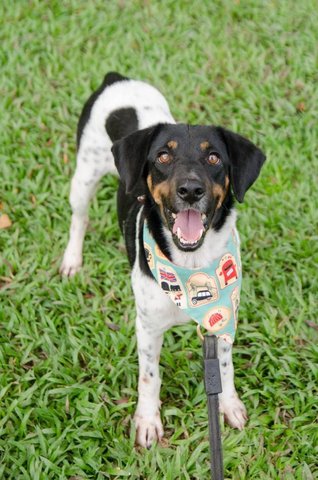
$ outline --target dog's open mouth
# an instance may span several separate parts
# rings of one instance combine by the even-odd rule
[[[200,244],[204,234],[207,228],[206,223],[207,218],[205,214],[193,209],[188,209],[175,213],[169,212],[170,222],[171,229],[175,243],[180,247],[184,249],[191,250],[197,248]]]

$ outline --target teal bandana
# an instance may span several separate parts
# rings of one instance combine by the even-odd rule
[[[178,307],[185,311],[192,319],[212,333],[232,344],[234,340],[240,299],[240,292],[242,277],[242,273],[240,257],[239,240],[237,232],[233,229],[227,244],[225,252],[222,257],[213,261],[209,267],[190,269],[178,266],[170,261],[160,250],[150,233],[145,223],[143,235],[146,256],[149,267],[155,279],[162,289]]]

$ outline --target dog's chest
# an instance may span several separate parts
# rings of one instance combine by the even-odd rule
[[[192,319],[193,317],[188,309],[183,310],[181,301],[172,301],[171,296],[181,299],[182,288],[178,288],[172,283],[169,292],[162,286],[168,282],[155,280],[156,275],[147,275],[140,266],[141,258],[146,254],[147,258],[147,246],[144,241],[140,242],[139,236],[143,229],[143,223],[141,220],[142,208],[137,215],[134,234],[135,238],[135,260],[132,272],[132,285],[135,297],[137,312],[138,317],[141,319],[144,327],[150,330],[164,331],[172,326],[186,323]],[[235,213],[229,219],[223,231],[216,234],[211,232],[204,244],[202,254],[208,258],[208,252],[214,251],[215,255],[222,255],[226,252],[227,239],[233,229],[235,229]],[[196,305],[200,306],[204,303],[215,301],[211,294],[209,298],[204,298],[202,303],[202,295],[207,293],[209,289],[201,287],[196,293],[197,299]],[[145,252],[140,251],[141,248],[145,248]],[[212,288],[213,297],[215,292]],[[185,260],[182,256],[181,260]],[[148,262],[151,271],[151,267]]]
[[[192,319],[184,312],[178,308],[164,292],[160,287],[156,281],[143,273],[140,268],[138,259],[137,258],[132,273],[132,283],[136,304],[137,314],[144,325],[151,330],[158,330],[158,332],[162,332],[175,325],[178,325],[186,323]]]

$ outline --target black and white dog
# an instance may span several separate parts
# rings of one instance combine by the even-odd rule
[[[204,267],[224,253],[227,240],[235,227],[234,197],[241,203],[246,191],[257,178],[265,158],[262,152],[248,140],[221,127],[209,126],[192,126],[175,123],[165,99],[157,89],[143,82],[132,80],[115,73],[108,73],[99,89],[86,102],[78,124],[77,147],[77,166],[71,185],[70,201],[72,209],[70,236],[60,270],[66,276],[73,276],[81,268],[83,242],[88,220],[88,206],[100,178],[107,173],[119,173],[118,208],[119,223],[125,239],[129,259],[132,269],[132,280],[137,312],[136,322],[139,362],[139,395],[135,418],[138,444],[148,447],[164,435],[160,416],[160,392],[159,359],[164,332],[172,326],[188,322],[191,318],[174,304],[155,281],[148,267],[142,236],[144,220],[159,249],[175,264],[191,268]],[[242,429],[247,419],[246,411],[235,390],[231,345],[220,338],[218,344],[223,392],[219,396],[221,410],[230,425]]]

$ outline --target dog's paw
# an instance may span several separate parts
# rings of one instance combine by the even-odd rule
[[[63,258],[59,271],[60,274],[67,277],[71,277],[75,275],[81,269],[82,265],[82,256],[80,255],[71,254],[66,251]]]
[[[226,422],[231,426],[240,430],[243,429],[248,418],[246,409],[242,401],[238,398],[237,394],[232,394],[234,395],[227,399],[221,398],[220,401],[220,412],[224,414],[224,418]]]
[[[164,433],[162,424],[159,412],[153,416],[143,416],[136,413],[134,417],[134,420],[136,428],[136,442],[141,446],[146,448],[150,448],[152,444],[162,439]]]

